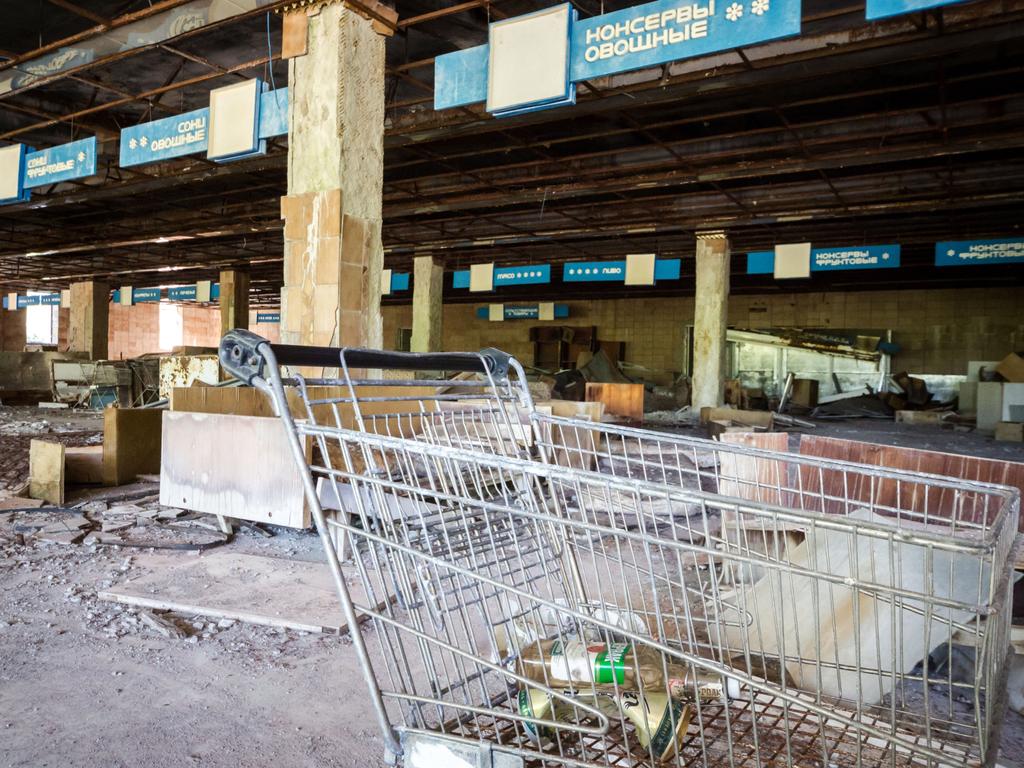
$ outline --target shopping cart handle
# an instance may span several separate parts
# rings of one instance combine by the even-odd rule
[[[414,353],[361,349],[275,344],[248,330],[236,329],[225,334],[220,345],[220,361],[225,370],[236,378],[250,384],[256,376],[263,378],[267,348],[271,351],[278,365],[336,368],[340,367],[342,354],[346,365],[351,369],[369,369],[490,373],[500,378],[507,378],[511,356],[497,349],[486,349],[478,353]]]

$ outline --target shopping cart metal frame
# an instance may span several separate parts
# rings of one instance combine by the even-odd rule
[[[231,373],[269,394],[286,428],[296,461],[302,470],[304,485],[349,627],[357,627],[356,612],[342,576],[334,539],[330,533],[331,525],[362,541],[401,549],[400,541],[366,531],[346,522],[328,521],[320,504],[319,493],[299,439],[300,433],[321,441],[336,440],[364,459],[358,471],[320,467],[321,473],[365,488],[371,502],[387,495],[423,493],[423,488],[397,481],[379,470],[377,459],[386,454],[415,457],[419,460],[450,462],[476,473],[485,469],[495,476],[533,478],[545,486],[557,487],[569,484],[673,498],[691,503],[709,504],[759,518],[763,525],[777,525],[786,516],[818,529],[843,528],[840,518],[830,521],[822,509],[793,508],[769,504],[757,498],[729,499],[699,488],[680,492],[682,497],[651,477],[673,467],[663,455],[705,450],[722,451],[721,444],[669,435],[654,437],[641,430],[586,423],[536,413],[520,365],[507,355],[491,350],[478,354],[444,354],[416,355],[359,350],[317,349],[272,344],[251,334],[232,332],[222,344],[222,362]],[[403,420],[363,415],[356,386],[443,386],[451,384],[438,378],[398,380],[377,377],[355,378],[354,370],[377,368],[411,371],[426,370],[469,371],[482,375],[482,383],[459,382],[460,386],[480,389],[480,396],[469,413],[478,418],[485,413],[501,428],[496,431],[472,434],[472,451],[464,448],[466,434],[434,433],[413,440],[403,429],[392,432]],[[1019,502],[1011,492],[999,487],[847,464],[786,455],[785,460],[836,472],[861,471],[897,482],[922,484],[961,494],[983,494],[1000,507],[984,515],[981,524],[966,522],[960,527],[960,534],[969,529],[983,540],[979,545],[990,559],[991,594],[998,592],[997,585],[1006,567],[1009,547],[1005,530],[1015,530]],[[590,463],[591,446],[580,437],[597,429],[605,440],[644,440],[663,456],[659,461],[647,460],[653,471],[637,477],[628,455],[617,457],[625,461],[625,475],[612,471],[600,476],[587,468],[558,465],[554,443],[545,439],[553,427],[577,435],[579,457]],[[389,753],[396,756],[416,750],[423,739],[451,738],[411,728],[395,731],[361,631],[353,630],[352,635]],[[448,500],[461,505],[475,505],[518,518],[541,517],[545,526],[570,525],[577,536],[581,530],[628,539],[643,539],[645,534],[633,534],[613,521],[603,525],[564,514],[547,516],[541,511],[530,512],[499,501],[454,497]],[[341,375],[336,378],[307,379],[300,376],[291,381],[302,393],[310,422],[300,427],[293,418],[280,371],[281,365],[337,368]],[[818,719],[830,716],[829,709],[802,696],[773,688],[750,673],[740,676],[750,689],[816,713]],[[521,758],[554,760],[560,764],[600,765],[528,751],[484,748],[486,741],[459,741],[452,749],[466,748],[479,757],[485,751],[494,765],[514,753]],[[579,705],[594,721],[567,725],[544,720],[532,720],[533,724],[592,738],[608,731],[608,716],[585,705]],[[350,404],[355,414],[355,429],[316,425],[314,407],[330,405],[337,419],[339,402]],[[551,604],[568,618],[631,638],[635,642],[645,642],[645,638],[599,620],[591,615]],[[321,401],[308,396],[309,388],[325,384],[347,386],[348,397]],[[858,523],[858,534],[893,541],[893,530],[880,521]],[[724,673],[724,669],[704,659],[662,644],[660,649],[708,671]],[[990,761],[991,739],[999,718],[991,715],[996,706],[989,705],[983,728],[983,761]],[[729,552],[730,561],[779,569],[783,566],[746,551]],[[965,542],[952,542],[923,533],[905,533],[900,541],[923,540],[931,547],[965,547]],[[1004,594],[993,613],[993,637],[1008,629]],[[778,454],[735,446],[728,449],[751,460],[779,461]],[[882,727],[846,721],[844,725],[883,742],[888,736]],[[927,738],[925,744],[915,745],[920,754],[939,763],[941,752]],[[1004,665],[994,661],[986,689],[998,690]],[[439,393],[430,399],[438,405],[466,400],[466,395]],[[370,519],[367,499],[358,494],[356,501],[362,521]],[[774,484],[755,484],[755,496],[767,489],[784,491],[780,478]],[[570,566],[567,571],[578,591],[582,586],[578,566]],[[532,441],[542,460],[532,461],[522,445]],[[890,510],[901,524],[914,517],[908,510]],[[467,650],[450,647],[449,652],[466,655],[479,665],[484,661]],[[689,552],[713,558],[719,553],[690,545]],[[373,618],[386,625],[395,619],[376,613]],[[435,488],[429,492],[434,499],[446,496]],[[526,409],[529,423],[523,424],[520,409]],[[503,716],[511,721],[524,720],[506,712]],[[671,549],[668,540],[658,540],[658,546]],[[823,506],[826,500],[823,484],[819,495]],[[421,704],[437,703],[436,699],[422,698]],[[410,396],[409,402],[422,402],[422,397]],[[681,462],[676,463],[677,476],[684,468]],[[373,431],[384,423],[384,434]],[[513,673],[502,671],[506,677],[517,679]],[[546,687],[547,692],[558,696],[558,691]],[[442,706],[460,708],[450,701]],[[927,689],[927,667],[923,673]],[[857,764],[863,762],[858,751]],[[493,662],[490,670],[499,671]]]

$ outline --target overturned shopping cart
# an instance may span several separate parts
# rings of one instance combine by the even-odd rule
[[[520,366],[502,353],[420,355],[292,347],[234,331],[221,344],[226,369],[269,395],[286,428],[363,668],[388,754],[408,766],[875,765],[983,765],[995,762],[1008,648],[1010,549],[1017,526],[1018,499],[1006,489],[561,418],[534,406]],[[340,571],[338,548],[347,540],[367,598],[355,606]],[[383,369],[413,373],[400,381],[371,372]],[[476,374],[456,381],[440,378],[439,371]],[[356,613],[372,616],[372,625],[356,627]],[[953,664],[968,652],[973,664]]]

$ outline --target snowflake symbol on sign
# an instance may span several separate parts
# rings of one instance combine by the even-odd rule
[[[148,145],[148,141],[147,137],[143,136],[142,136],[139,141],[139,142],[142,147],[146,147]]]
[[[751,12],[756,15],[760,16],[768,12],[770,7],[769,0],[753,0],[751,7]]]
[[[78,161],[83,163],[86,157],[85,153],[80,151],[77,156]]]
[[[734,2],[726,9],[725,13],[726,17],[729,21],[734,22],[743,16],[743,6],[739,3]]]
[[[137,140],[134,137],[129,140],[129,147],[133,150],[137,148],[138,144]]]

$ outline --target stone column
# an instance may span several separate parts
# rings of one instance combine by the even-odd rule
[[[692,403],[694,412],[705,406],[719,406],[723,403],[726,360],[726,341],[730,271],[730,248],[726,233],[719,231],[697,233],[696,250],[696,272]]]
[[[443,350],[442,322],[443,310],[442,300],[444,267],[443,262],[430,255],[415,257],[414,262],[413,318],[412,323],[411,352],[435,352]]]
[[[71,284],[71,300],[68,345],[69,351],[86,352],[92,360],[107,358],[108,352],[108,329],[110,290],[106,283],[88,281]]]
[[[222,337],[229,331],[233,329],[248,329],[249,323],[249,287],[250,281],[248,272],[236,270],[221,270],[219,280],[219,288],[220,324]]]
[[[290,108],[289,119],[288,195],[282,199],[282,216],[285,220],[284,284],[281,305],[281,339],[284,343],[381,348],[383,342],[380,303],[383,254],[381,235],[384,111],[384,40],[373,28],[372,23],[339,3],[324,5],[308,22],[307,53],[289,61]]]

